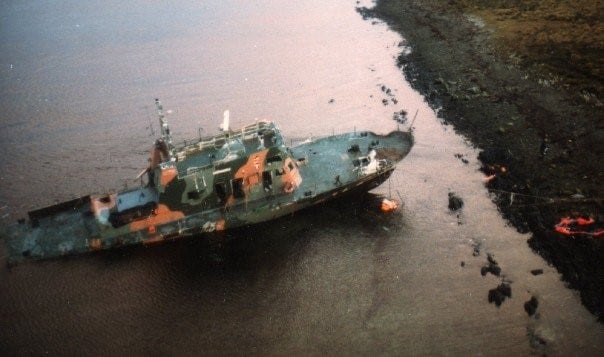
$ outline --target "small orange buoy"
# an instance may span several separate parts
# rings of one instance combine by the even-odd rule
[[[391,199],[384,198],[381,203],[381,211],[384,212],[388,212],[396,210],[398,207],[398,202],[394,200],[389,200]]]

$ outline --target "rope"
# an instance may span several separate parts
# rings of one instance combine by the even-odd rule
[[[510,206],[511,206],[516,196],[520,196],[538,199],[549,201],[550,202],[544,202],[539,204],[553,204],[563,202],[584,203],[595,202],[604,200],[604,198],[556,198],[526,194],[511,191],[496,189],[487,189],[490,191],[502,193],[510,194]],[[539,205],[536,203],[532,204],[516,205],[514,206],[526,206]]]

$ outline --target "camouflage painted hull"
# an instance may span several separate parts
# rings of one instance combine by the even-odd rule
[[[147,172],[149,182],[137,189],[103,195],[90,195],[28,213],[30,220],[2,229],[11,263],[27,258],[40,259],[107,249],[136,244],[152,244],[234,228],[268,221],[340,196],[370,190],[381,184],[392,174],[396,164],[406,156],[413,145],[413,133],[396,131],[386,135],[379,135],[369,132],[357,132],[325,137],[287,148],[275,124],[268,122],[258,122],[240,130],[202,139],[192,144],[175,147],[170,145],[158,146],[152,152],[152,163]]]

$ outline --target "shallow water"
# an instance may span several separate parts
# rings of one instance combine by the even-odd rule
[[[181,354],[202,351],[225,353],[329,353],[500,354],[540,352],[555,354],[603,352],[604,330],[580,304],[578,295],[562,286],[558,274],[526,246],[527,238],[506,225],[484,189],[474,149],[440,121],[419,95],[409,88],[395,62],[402,39],[384,25],[363,21],[355,11],[356,1],[283,1],[157,2],[60,2],[21,1],[2,4],[0,55],[0,148],[6,157],[0,163],[0,201],[7,205],[10,221],[23,216],[27,210],[88,193],[137,185],[133,179],[146,165],[155,122],[152,99],[158,96],[172,113],[168,117],[174,137],[184,139],[215,132],[225,109],[230,109],[233,128],[259,117],[274,119],[287,137],[295,139],[361,129],[385,133],[397,126],[391,115],[404,108],[415,121],[416,145],[389,181],[375,191],[402,200],[404,208],[388,216],[345,202],[309,210],[267,225],[232,233],[228,242],[192,240],[150,248],[137,248],[28,264],[0,270],[0,351],[39,354],[114,354],[137,353]],[[479,274],[488,253],[494,254],[513,293],[499,308],[487,301],[488,291],[501,283],[501,278]],[[447,194],[454,190],[466,203],[459,217],[447,209]],[[534,295],[539,299],[538,319],[528,317],[522,305]],[[532,276],[531,269],[544,269],[544,275]],[[462,154],[470,163],[465,164],[453,155]],[[381,86],[392,89],[392,97],[384,93]],[[480,255],[472,254],[478,244]]]

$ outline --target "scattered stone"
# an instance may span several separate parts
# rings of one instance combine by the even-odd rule
[[[392,90],[384,85],[382,85],[381,88],[382,92],[383,92],[389,95],[392,95]]]
[[[483,266],[481,269],[481,274],[482,276],[486,276],[486,274],[490,272],[492,274],[496,276],[500,276],[501,272],[501,268],[499,266],[490,264],[489,265]]]
[[[448,195],[449,199],[448,208],[452,211],[456,211],[462,208],[464,204],[463,200],[460,197],[456,196],[454,192],[449,192]]]
[[[511,286],[506,283],[502,283],[494,289],[489,290],[488,299],[489,303],[495,303],[498,308],[501,305],[506,298],[506,297],[511,298]]]
[[[487,259],[489,263],[494,265],[498,265],[498,262],[494,259],[493,255],[489,253],[488,255],[487,253]]]
[[[332,98],[327,102],[330,104],[334,103],[335,101],[336,100]]]
[[[501,272],[501,269],[496,261],[491,254],[487,254],[487,258],[488,262],[487,265],[483,266],[481,269],[481,275],[484,276],[488,273],[490,273],[496,276],[500,276]]]
[[[465,159],[463,154],[456,153],[458,154],[454,154],[455,157],[461,160],[464,164],[468,164],[470,162],[466,159]]]
[[[532,347],[539,350],[543,350],[548,342],[545,339],[538,335],[538,333],[532,328],[527,328],[527,335],[529,339],[529,342],[531,346]]]
[[[397,122],[402,124],[406,122],[407,120],[407,111],[403,109],[398,112],[394,112],[393,115],[393,120],[397,121]]]
[[[543,274],[543,269],[533,269],[535,270],[531,270],[531,274],[535,276]]]
[[[391,100],[393,103],[394,104],[398,104],[398,100],[395,98],[391,98]]]
[[[472,255],[475,256],[479,256],[480,254],[480,243],[475,243],[471,246],[473,246],[473,251]]]
[[[533,316],[535,313],[537,309],[538,305],[538,301],[536,297],[534,296],[532,296],[530,300],[524,303],[524,308],[527,313],[529,316]]]
[[[389,104],[388,100],[386,99],[382,99],[382,104],[386,106],[387,105]]]
[[[465,267],[465,262],[463,261],[461,261],[461,265],[460,263],[461,267]]]

